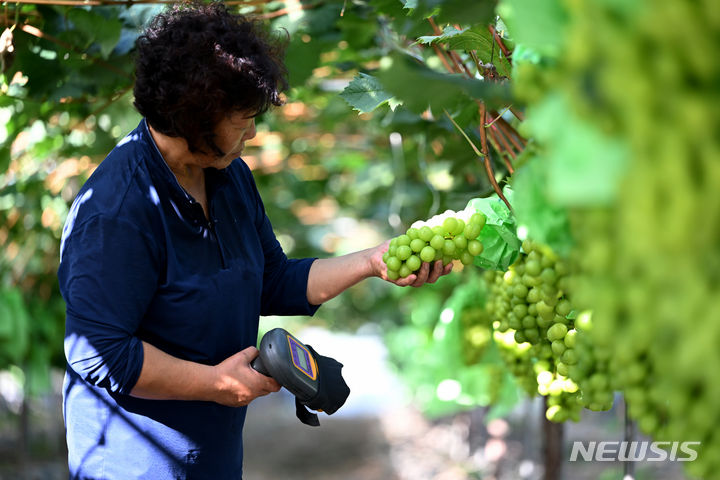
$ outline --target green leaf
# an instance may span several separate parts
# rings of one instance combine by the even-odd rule
[[[447,42],[449,39],[463,34],[468,29],[459,30],[450,26],[444,28],[442,35],[428,36],[422,36],[418,38],[415,44],[431,45],[435,43],[440,43]]]
[[[385,91],[381,83],[373,76],[363,73],[359,73],[341,93],[340,96],[355,109],[363,113],[368,113],[388,102],[394,97],[386,91]]]
[[[459,74],[440,73],[430,69],[407,56],[394,55],[391,59],[389,66],[377,73],[377,77],[389,93],[400,99],[407,108],[416,113],[421,113],[429,107],[440,115],[444,109],[451,111],[458,109],[474,99],[483,99],[491,108],[500,106],[509,99],[509,91],[507,86],[483,82],[482,80],[467,78]]]
[[[99,47],[100,53],[103,58],[108,58],[118,42],[122,31],[122,22],[113,18],[106,18],[89,10],[81,8],[73,8],[68,13],[68,19],[72,22],[76,29],[82,33],[90,43],[97,43]]]
[[[479,57],[484,61],[490,61],[491,54],[493,47],[493,40],[492,36],[485,25],[478,25],[466,30],[462,34],[449,38],[447,42],[449,48],[455,50],[473,50],[477,51]],[[495,51],[500,51],[496,47]]]

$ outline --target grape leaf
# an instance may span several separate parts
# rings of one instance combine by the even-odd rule
[[[340,94],[343,99],[355,109],[363,113],[369,113],[384,104],[389,102],[394,96],[386,91],[385,91],[381,83],[373,76],[360,72]]]
[[[450,26],[444,28],[442,35],[424,36],[419,37],[415,43],[416,44],[433,45],[431,44],[445,42],[449,39],[456,36],[461,35],[469,29],[465,29],[459,30]]]
[[[407,108],[416,113],[423,113],[429,106],[435,112],[452,111],[465,104],[472,99],[483,99],[490,108],[499,107],[510,98],[508,86],[488,83],[481,80],[467,78],[459,74],[447,74],[434,71],[423,65],[419,64],[408,56],[400,56],[396,55],[391,57],[392,61],[389,67],[377,73],[377,77],[387,91],[400,99]]]

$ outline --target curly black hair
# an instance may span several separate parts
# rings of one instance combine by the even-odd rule
[[[255,115],[263,113],[273,105],[280,106],[282,102],[280,93],[288,88],[287,73],[283,60],[288,38],[271,34],[261,23],[233,13],[221,2],[205,4],[196,1],[176,5],[155,17],[141,36],[137,38],[136,77],[134,89],[134,105],[152,127],[165,135],[184,138],[191,152],[209,153],[207,148],[219,156],[224,154],[214,141],[214,127],[224,116],[235,111],[251,112]]]

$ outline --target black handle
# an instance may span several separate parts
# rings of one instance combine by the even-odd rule
[[[266,376],[271,376],[270,374],[263,363],[260,357],[261,356],[257,356],[250,364],[250,366],[258,372]]]

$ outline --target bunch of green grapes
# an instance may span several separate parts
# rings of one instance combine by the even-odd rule
[[[571,313],[572,307],[566,295],[568,268],[554,253],[545,247],[526,239],[522,245],[524,252],[506,273],[497,272],[490,281],[491,296],[487,308],[497,323],[496,328],[503,333],[512,328],[517,343],[528,342],[533,345],[538,345],[547,351],[552,341],[548,341],[548,330],[558,323],[568,326],[571,321],[567,317]],[[567,375],[567,371],[560,373]]]
[[[548,247],[526,239],[522,246],[523,252],[515,263],[505,272],[486,272],[485,278],[490,287],[490,297],[487,304],[487,308],[494,321],[493,325],[496,330],[495,338],[508,365],[525,390],[533,395],[537,393],[548,397],[547,419],[558,422],[579,419],[581,406],[578,385],[568,377],[570,368],[578,363],[578,355],[575,350],[576,333],[572,316],[572,307],[567,295],[568,267]]]
[[[558,349],[566,357],[569,351],[577,360],[568,367],[569,376],[580,388],[579,402],[586,408],[593,411],[605,411],[612,408],[614,401],[614,384],[609,373],[609,350],[595,344],[589,334],[592,329],[592,314],[588,311],[582,311],[574,320],[574,329],[568,331],[563,340],[563,345],[558,345]]]
[[[390,242],[388,250],[383,256],[383,260],[387,267],[387,275],[390,280],[395,280],[406,277],[420,269],[423,262],[429,263],[442,259],[444,266],[456,259],[466,265],[472,264],[476,256],[481,254],[483,250],[483,245],[478,239],[487,219],[482,213],[465,210],[458,212],[449,210],[441,215],[437,215],[426,221],[415,222],[404,234],[393,238]]]

